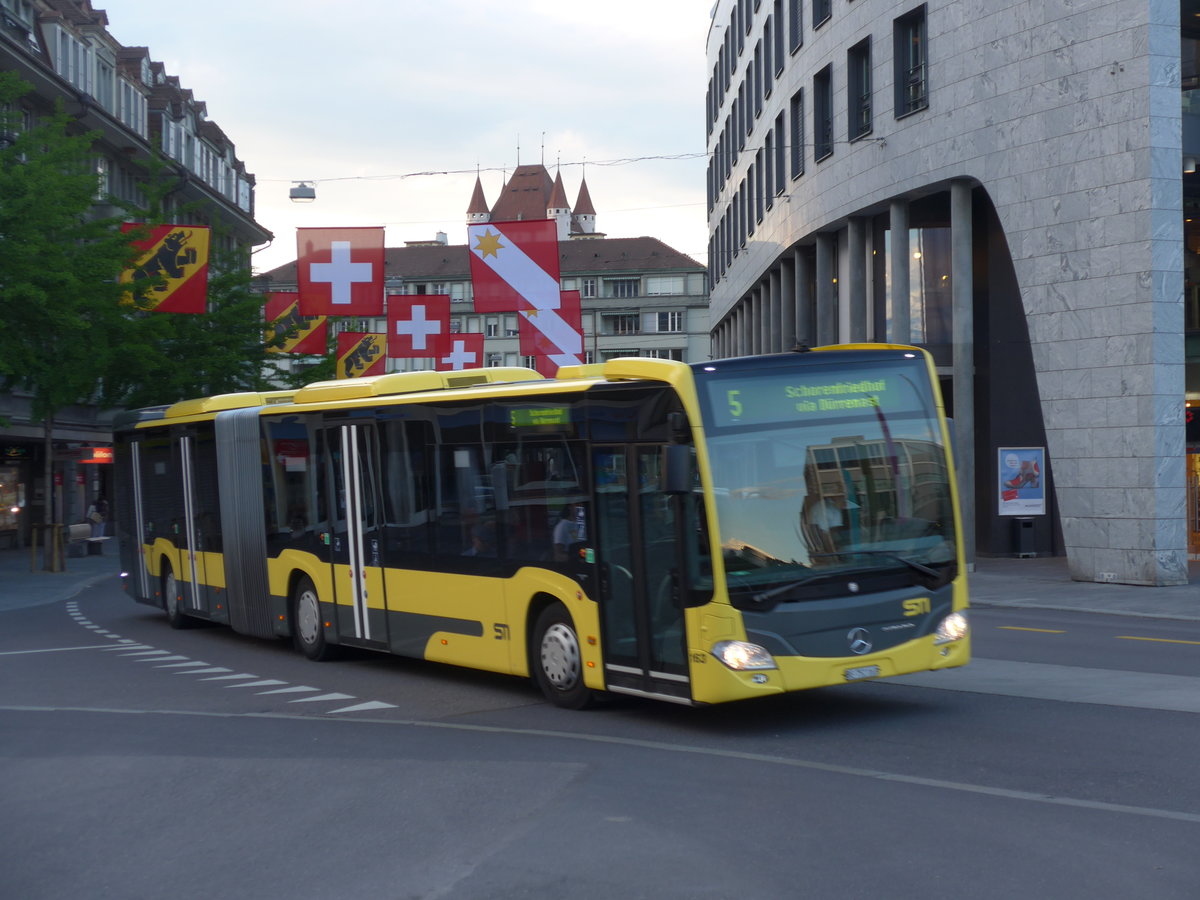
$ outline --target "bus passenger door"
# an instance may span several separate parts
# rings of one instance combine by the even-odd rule
[[[683,613],[679,596],[679,550],[674,518],[675,504],[663,488],[660,445],[594,447],[593,456],[596,535],[595,539],[606,685],[615,692],[655,695],[665,699],[690,699]]]
[[[388,638],[383,570],[383,516],[379,493],[379,449],[376,424],[359,422],[335,425],[324,430],[329,470],[326,482],[329,488],[328,504],[331,529],[327,551],[332,568],[339,642],[353,645],[386,647]]]
[[[182,502],[176,509],[182,508],[183,516],[174,523],[174,542],[179,552],[180,571],[173,573],[182,591],[184,611],[207,617],[211,614],[205,571],[205,538],[209,529],[204,519],[204,501],[197,493],[196,470],[198,465],[196,435],[190,433],[179,436],[176,447],[175,470],[179,473]]]

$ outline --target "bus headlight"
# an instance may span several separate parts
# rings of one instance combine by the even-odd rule
[[[741,641],[721,641],[713,646],[712,653],[715,657],[731,669],[737,671],[776,669],[777,665],[771,654],[764,648],[758,645]]]
[[[962,612],[953,612],[944,618],[937,627],[935,634],[935,646],[963,639],[969,634],[969,624],[966,614]]]

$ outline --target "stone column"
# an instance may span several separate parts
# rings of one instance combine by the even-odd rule
[[[975,489],[975,419],[974,392],[972,187],[968,181],[958,180],[951,184],[952,335],[954,419],[957,479],[962,515],[964,552],[969,567],[974,567],[976,542]]]
[[[813,259],[808,249],[803,247],[795,249],[793,256],[795,267],[795,285],[796,333],[797,341],[811,347],[817,344],[815,325],[815,299],[813,289]]]
[[[816,278],[815,297],[815,335],[817,345],[837,343],[838,325],[837,302],[834,292],[835,288],[833,280],[836,276],[834,261],[835,234],[822,232],[816,235],[816,248],[815,271]]]
[[[784,258],[781,264],[780,277],[781,349],[786,352],[791,350],[797,343],[796,310],[795,262],[793,258]]]
[[[847,230],[847,278],[846,301],[849,307],[849,341],[860,342],[867,340],[868,331],[866,289],[866,220],[860,216],[849,219]]]
[[[910,274],[909,205],[906,200],[899,199],[891,201],[890,212],[890,256],[888,262],[890,277],[890,296],[891,312],[888,338],[892,343],[911,344],[910,297]]]

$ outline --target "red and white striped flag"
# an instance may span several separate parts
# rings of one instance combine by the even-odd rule
[[[508,312],[530,309],[557,309],[560,301],[560,274],[556,222],[547,219],[489,223],[468,226],[468,241],[475,310],[482,313]]]
[[[382,316],[384,311],[384,228],[380,227],[354,228],[297,228],[297,284],[300,297],[300,312],[305,315],[362,316]]]
[[[535,369],[544,377],[553,377],[560,366],[582,364],[584,360],[583,340],[581,322],[581,300],[579,291],[567,291],[561,293],[560,309],[524,310],[520,312],[519,326],[520,352],[524,355],[535,356]]]

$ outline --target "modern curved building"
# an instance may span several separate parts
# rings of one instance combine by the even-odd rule
[[[919,344],[934,353],[953,416],[970,555],[1067,555],[1075,579],[1154,585],[1186,583],[1189,553],[1200,552],[1196,480],[1200,473],[1200,434],[1188,411],[1200,407],[1200,226],[1184,220],[1200,207],[1200,114],[1192,122],[1189,88],[1200,87],[1200,2],[1154,0],[717,0],[709,34],[707,128],[713,357],[789,350],[795,345],[870,340]],[[1016,457],[1038,461],[1045,506],[1018,518],[1003,502],[1007,468]]]

